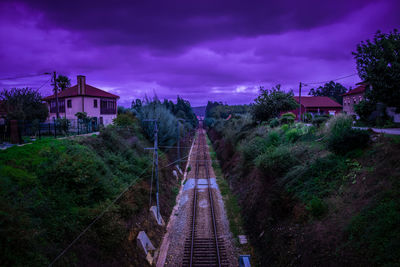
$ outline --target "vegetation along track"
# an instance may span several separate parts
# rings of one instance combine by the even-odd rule
[[[195,171],[195,179],[191,219],[191,227],[190,236],[186,238],[182,266],[228,266],[226,251],[223,240],[219,235],[216,220],[216,215],[214,210],[213,191],[210,179],[209,170],[210,159],[209,157],[204,130],[199,127],[198,132]]]

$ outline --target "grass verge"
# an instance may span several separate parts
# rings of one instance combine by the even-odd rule
[[[238,235],[244,235],[243,221],[241,215],[241,209],[238,203],[237,197],[232,193],[228,183],[224,177],[215,152],[210,141],[207,136],[207,143],[209,147],[209,152],[211,157],[213,169],[216,176],[216,180],[220,190],[229,222],[230,230],[234,237],[237,244],[239,243]],[[241,245],[240,248],[242,254],[250,254],[252,250],[249,244]]]

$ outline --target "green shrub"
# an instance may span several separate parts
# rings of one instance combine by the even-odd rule
[[[117,126],[128,126],[133,125],[136,121],[136,120],[135,116],[131,113],[121,113],[120,115],[119,113],[115,119],[113,119],[113,124]]]
[[[288,130],[285,134],[286,141],[292,143],[296,142],[301,136],[302,135],[300,131],[301,130],[299,130],[295,128]]]
[[[327,143],[328,149],[338,154],[345,154],[353,150],[365,148],[368,144],[369,140],[369,134],[367,131],[355,129],[349,129],[340,133],[335,133],[330,135]]]
[[[319,127],[326,122],[329,118],[330,117],[316,115],[312,120],[313,121],[311,121],[314,126]]]
[[[65,135],[67,135],[69,131],[70,126],[70,122],[67,118],[63,117],[65,118],[59,118],[55,120],[55,122],[57,126],[58,129],[62,131],[61,132]]]
[[[295,156],[292,154],[291,147],[286,145],[281,145],[275,148],[271,147],[265,152],[257,156],[254,161],[256,166],[261,170],[268,173],[272,173],[278,175],[280,175],[286,172],[294,165],[298,162]]]
[[[273,130],[272,130],[268,132],[266,139],[266,144],[268,147],[271,146],[275,146],[279,145],[280,141],[280,136],[278,132]]]
[[[351,116],[343,114],[339,114],[330,118],[328,122],[326,123],[324,131],[326,133],[339,132],[345,129],[350,129],[353,125],[353,119]]]
[[[361,121],[366,122],[371,122],[371,120],[370,118],[372,113],[377,109],[376,104],[371,101],[365,100],[366,99],[362,100],[357,104],[354,105],[354,112],[359,116]]]
[[[361,149],[367,146],[369,141],[369,134],[365,131],[352,128],[352,117],[345,115],[339,115],[332,118],[327,124],[325,129],[327,137],[327,145],[328,149],[338,154],[344,154],[355,149]]]
[[[255,137],[248,142],[244,142],[241,144],[241,148],[243,155],[244,159],[249,162],[253,160],[259,155],[264,152],[267,147],[267,141],[263,138],[259,137]]]
[[[279,120],[280,119],[274,118],[270,120],[269,125],[272,129],[273,128],[279,126],[280,123]]]
[[[324,201],[317,197],[313,197],[308,203],[306,206],[306,210],[308,210],[314,218],[320,218],[324,216],[328,211],[328,207],[324,202]]]
[[[207,127],[213,127],[215,122],[215,119],[208,117],[206,118],[205,118],[204,122]]]
[[[313,117],[311,113],[305,112],[307,113],[302,114],[302,118],[303,122],[307,123],[311,123],[313,118]]]
[[[296,116],[295,114],[291,112],[287,112],[287,113],[282,114],[280,118],[281,125],[282,124],[293,124],[295,120]]]
[[[285,124],[281,126],[281,130],[284,132],[285,132],[290,128],[288,124]]]

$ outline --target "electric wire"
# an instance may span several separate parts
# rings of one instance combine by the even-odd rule
[[[357,73],[353,73],[353,74],[345,76],[330,80],[318,82],[310,82],[302,83],[302,85],[306,86],[316,84],[321,84],[328,83],[332,81],[336,81],[351,77],[357,75]]]
[[[49,73],[40,73],[42,74],[38,74],[24,75],[12,77],[0,78],[0,80],[12,80],[25,78],[34,77],[46,75],[49,75]]]
[[[53,79],[51,78],[48,80],[37,89],[35,90],[38,91],[49,82]]]
[[[78,240],[90,229],[92,225],[98,221],[111,207],[113,205],[123,196],[138,179],[142,177],[142,176],[149,168],[149,167],[145,169],[138,175],[137,179],[135,179],[116,197],[99,215],[81,232],[64,250],[47,266],[53,266],[53,264],[59,260]],[[188,157],[190,156],[188,155],[184,157],[176,160],[167,165],[160,168],[161,169],[163,169],[172,165],[179,161]]]

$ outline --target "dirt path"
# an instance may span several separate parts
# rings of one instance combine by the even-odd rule
[[[214,236],[210,209],[210,205],[208,189],[208,182],[206,175],[206,166],[210,180],[210,189],[213,199],[217,233],[223,261],[223,266],[237,266],[237,255],[232,236],[229,230],[229,223],[224,208],[224,204],[216,182],[207,144],[205,140],[205,131],[199,128],[197,136],[191,149],[186,170],[190,168],[189,172],[185,174],[179,194],[177,198],[177,203],[171,215],[167,228],[167,232],[163,239],[159,255],[157,262],[157,266],[183,266],[187,261],[188,249],[186,245],[186,259],[185,256],[185,243],[190,245],[190,239],[192,226],[193,199],[196,181],[197,183],[197,203],[196,230],[195,234],[196,238],[210,238]],[[196,175],[196,163],[198,163],[197,168],[197,178]],[[203,156],[199,157],[200,153]]]

